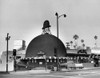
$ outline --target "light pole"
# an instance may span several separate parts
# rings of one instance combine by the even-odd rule
[[[8,42],[10,39],[9,33],[7,33],[6,42],[7,40],[7,48],[6,59],[6,72],[8,72]]]
[[[58,21],[61,16],[67,17],[66,16],[66,14],[59,15],[57,12],[55,13],[57,20],[57,38],[59,38],[59,21]],[[59,72],[59,59],[57,55],[57,69]]]
[[[59,23],[58,19],[62,16],[66,17],[66,14],[59,15],[57,12],[55,14],[57,18],[57,36],[59,39]]]

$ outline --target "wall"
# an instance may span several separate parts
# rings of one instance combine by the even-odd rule
[[[6,71],[6,53],[4,51],[1,56],[0,67],[0,71]],[[13,71],[14,69],[14,62],[10,54],[8,57],[8,71]]]

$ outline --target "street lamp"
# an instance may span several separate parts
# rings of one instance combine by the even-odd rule
[[[7,48],[6,59],[6,72],[8,72],[8,42],[10,39],[9,33],[7,33],[6,42],[7,40]]]
[[[57,38],[59,38],[59,23],[58,19],[62,16],[66,17],[66,14],[58,15],[57,11],[55,14],[57,18]],[[58,56],[56,56],[57,58],[57,69],[59,72],[59,60]]]
[[[57,36],[59,39],[59,23],[58,19],[62,16],[66,17],[66,14],[58,15],[57,11],[55,14],[57,18]]]

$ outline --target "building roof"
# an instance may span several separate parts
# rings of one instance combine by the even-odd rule
[[[75,49],[67,49],[66,53],[67,52],[68,53],[77,54],[77,51],[79,50]]]
[[[38,53],[42,51],[43,52],[45,52],[43,53],[47,55],[45,56],[54,56],[54,51],[55,47],[57,51],[57,56],[65,56],[66,54],[66,49],[64,45],[61,40],[56,37],[53,35],[46,33],[47,34],[43,34],[38,36],[31,41],[28,46],[26,52],[26,57],[32,57],[37,56]]]

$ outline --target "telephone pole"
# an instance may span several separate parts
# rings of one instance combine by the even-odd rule
[[[7,48],[6,59],[6,72],[8,72],[8,42],[10,39],[9,33],[7,33],[6,42],[7,40]]]

